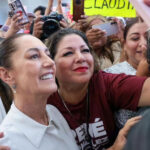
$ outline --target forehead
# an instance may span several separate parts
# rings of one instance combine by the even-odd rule
[[[148,28],[149,27],[145,24],[147,23],[142,22],[140,23],[136,23],[130,27],[130,28],[127,35],[137,32],[135,33],[146,33],[146,32]]]
[[[69,34],[71,35],[67,35],[64,37],[63,38],[60,42],[58,47],[62,46],[60,47],[68,46],[72,47],[73,46],[78,46],[82,44],[83,45],[87,45],[86,42],[82,39],[83,38],[78,35],[74,34]]]
[[[47,47],[42,43],[43,42],[38,39],[30,35],[25,35],[21,37],[20,37],[15,40],[15,43],[17,48],[21,48],[23,50],[24,49],[28,49],[34,47],[40,46]]]
[[[105,22],[103,20],[99,18],[96,18],[92,20],[90,24],[90,26],[97,24],[101,24]]]

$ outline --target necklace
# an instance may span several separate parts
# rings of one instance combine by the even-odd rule
[[[88,144],[82,149],[84,150],[93,150],[92,144],[91,137],[89,133],[89,121],[90,115],[89,100],[89,90],[87,91],[86,102],[86,130],[83,126],[82,130],[84,130],[85,140]],[[58,88],[58,93],[63,104],[63,105],[71,117],[74,118],[73,114],[71,112],[67,106],[65,102],[60,93],[59,89]],[[80,124],[79,121],[75,119],[76,120],[81,126],[81,122]]]

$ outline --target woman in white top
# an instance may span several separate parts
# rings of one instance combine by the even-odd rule
[[[145,58],[145,56],[147,48],[147,31],[148,27],[146,24],[141,18],[137,17],[138,18],[133,18],[127,21],[127,24],[124,31],[124,41],[123,48],[124,48],[123,52],[125,61],[122,62],[105,69],[104,71],[108,72],[109,73],[116,73],[114,74],[124,73],[128,75],[136,75],[137,70],[139,63],[146,61]],[[138,114],[136,113],[138,112],[129,111],[131,110],[122,109],[117,112],[116,111],[117,125],[120,127],[118,128],[122,128],[128,119]],[[146,64],[145,62],[144,64]]]
[[[38,39],[30,35],[22,34],[17,34],[3,41],[0,47],[0,78],[10,86],[13,91],[14,95],[14,102],[4,120],[0,126],[0,131],[4,132],[4,138],[0,139],[0,145],[5,145],[9,146],[13,150],[44,150],[49,149],[56,150],[78,150],[78,149],[71,131],[67,123],[63,117],[60,113],[55,107],[50,105],[46,105],[48,97],[57,90],[57,86],[55,82],[55,74],[56,70],[54,62],[50,59],[50,55],[49,51],[45,45]]]

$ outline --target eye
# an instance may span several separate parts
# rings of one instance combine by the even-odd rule
[[[90,49],[83,49],[82,52],[86,53],[90,53]]]
[[[63,56],[69,56],[73,54],[74,53],[70,51],[65,53],[64,52]]]
[[[132,37],[131,40],[136,41],[140,40],[139,39],[139,37]]]
[[[33,59],[38,59],[39,57],[39,55],[37,54],[32,55],[30,58]]]

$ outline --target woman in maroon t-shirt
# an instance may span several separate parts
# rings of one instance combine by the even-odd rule
[[[92,51],[88,43],[86,36],[82,33],[76,30],[70,29],[63,29],[54,34],[48,41],[47,44],[50,50],[52,58],[54,59],[57,69],[56,74],[57,82],[59,86],[58,92],[49,98],[49,103],[55,105],[61,112],[63,114],[72,130],[78,144],[82,149],[94,149],[99,150],[104,148],[108,148],[114,141],[116,137],[115,126],[113,115],[114,111],[120,108],[124,108],[134,110],[139,106],[150,105],[149,99],[150,95],[149,79],[132,76],[120,75],[114,75],[102,72],[102,71],[95,73],[94,70],[94,62],[93,58],[91,54]],[[119,133],[119,137],[116,143],[110,149],[114,148],[121,149],[125,142],[125,137],[130,127],[141,118],[139,117],[129,121],[125,127]]]

